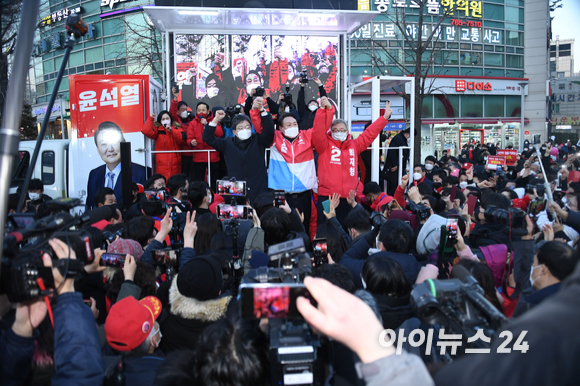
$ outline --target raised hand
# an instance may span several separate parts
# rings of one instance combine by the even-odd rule
[[[391,108],[391,102],[389,101],[387,101],[385,107],[385,109],[384,118],[388,120],[391,116],[393,112]]]
[[[264,105],[264,98],[262,97],[256,97],[253,102],[252,109],[257,110],[262,110]]]

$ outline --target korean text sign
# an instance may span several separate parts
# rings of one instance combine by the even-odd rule
[[[517,161],[517,150],[498,149],[496,153],[497,156],[505,157],[506,163],[506,165],[511,166],[512,166],[516,165]]]
[[[505,164],[506,166],[506,157],[502,156],[488,156],[487,162],[487,166],[489,170],[497,170],[501,169]]]

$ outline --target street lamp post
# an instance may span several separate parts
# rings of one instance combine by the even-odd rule
[[[61,131],[62,139],[65,139],[65,133],[63,117],[63,107],[62,100],[63,94],[57,94],[57,95],[59,99],[59,109],[60,115]]]
[[[524,132],[525,116],[524,112],[525,112],[524,100],[525,88],[527,84],[526,82],[522,82],[517,84],[521,87],[521,125],[519,135],[519,143],[518,147],[521,153],[522,149],[523,151],[524,136]]]

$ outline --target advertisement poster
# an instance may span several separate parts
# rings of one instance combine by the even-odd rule
[[[300,87],[300,74],[303,70],[308,78],[318,77],[322,82],[329,98],[336,104],[338,73],[337,51],[338,37],[248,35],[175,35],[176,71],[175,81],[180,89],[180,98],[193,108],[201,101],[208,103],[210,107],[220,106],[224,108],[238,103],[243,105],[249,92],[254,88],[259,86],[265,89],[265,95],[277,102],[280,94],[285,92],[288,84],[295,105]],[[310,80],[305,88],[305,103],[313,99],[318,99],[318,88],[314,81]]]
[[[99,188],[110,187],[114,190],[118,202],[121,202],[120,155],[120,143],[124,141],[131,142],[131,151],[133,182],[144,183],[150,172],[151,162],[147,160],[146,152],[137,151],[146,148],[145,139],[141,131],[145,119],[150,113],[157,113],[158,108],[150,102],[151,83],[149,76],[135,75],[71,75],[69,79],[71,112],[71,140],[69,160],[69,168],[70,184],[73,192],[84,192],[87,206],[92,207],[95,193]]]

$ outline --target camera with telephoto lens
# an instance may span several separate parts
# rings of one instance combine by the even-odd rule
[[[373,227],[377,229],[383,224],[387,222],[387,220],[383,215],[383,214],[377,211],[371,213],[370,222]]]
[[[434,325],[438,324],[445,328],[445,333],[460,334],[463,341],[460,347],[459,356],[468,348],[489,349],[490,344],[480,339],[471,340],[479,331],[483,330],[486,337],[491,337],[507,322],[507,318],[492,304],[485,298],[483,290],[477,281],[465,267],[458,265],[453,268],[452,279],[440,280],[427,279],[425,282],[415,285],[411,293],[410,302],[413,309],[420,321],[429,325]],[[434,355],[440,350],[434,350]],[[451,360],[450,356],[446,360]]]
[[[527,225],[525,217],[526,213],[519,209],[515,208],[510,208],[507,210],[502,209],[492,205],[489,205],[485,210],[484,214],[486,221],[493,223],[503,224],[508,226],[514,230],[526,230]]]
[[[311,80],[308,77],[307,72],[303,70],[303,71],[299,73],[300,79],[300,83],[305,84],[306,84]]]
[[[225,115],[223,119],[222,120],[224,127],[226,127],[230,128],[232,125],[232,121],[235,116],[241,113],[241,108],[243,107],[239,104],[234,105],[226,107],[225,111]]]
[[[320,349],[327,341],[314,333],[306,321],[299,314],[294,316],[269,318],[268,326],[271,385],[288,385],[297,384],[324,385],[330,362],[329,358],[325,358],[322,354],[331,351]],[[312,265],[311,255],[307,253],[302,237],[268,247],[268,252],[270,260],[268,267],[254,269],[242,278],[242,284],[248,285],[262,283],[287,283],[289,288],[296,286],[303,282],[304,277],[311,275]],[[245,291],[242,285],[242,298],[240,302],[240,313],[244,315],[244,304],[249,303],[244,297]],[[258,301],[255,296],[253,302],[254,307]],[[276,287],[280,291],[287,287]],[[289,305],[296,313],[295,306]],[[286,299],[291,302],[297,299]],[[296,384],[297,379],[303,380]],[[279,296],[274,300],[280,300]]]
[[[407,205],[407,209],[414,213],[419,221],[421,221],[425,220],[429,218],[431,213],[431,209],[427,206],[425,204],[421,203],[418,204],[412,201]]]
[[[283,95],[285,104],[288,106],[291,106],[292,104],[292,95],[290,92],[290,87],[288,86],[287,85],[285,89],[286,91]]]
[[[37,220],[25,228],[14,229],[5,236],[3,248],[2,267],[0,282],[0,293],[6,293],[10,302],[20,302],[32,300],[38,297],[50,294],[54,288],[54,281],[51,268],[44,266],[42,256],[46,253],[51,257],[53,268],[57,268],[62,276],[66,278],[74,277],[81,272],[85,264],[91,264],[95,258],[94,249],[102,247],[102,240],[95,228],[72,228],[97,221],[92,217],[96,211],[101,216],[98,220],[113,217],[114,207],[103,207],[76,217],[71,216],[68,212],[80,203],[80,200],[66,201],[62,200],[49,207],[49,212],[60,206],[65,210]],[[54,237],[66,243],[75,254],[76,259],[59,259],[47,242]]]
[[[265,89],[262,87],[256,87],[255,90],[255,96],[258,97],[263,97],[265,92]]]
[[[114,232],[107,231],[103,232],[103,244],[102,249],[106,251],[109,245],[117,239],[122,237],[123,229],[119,229],[118,231]]]

